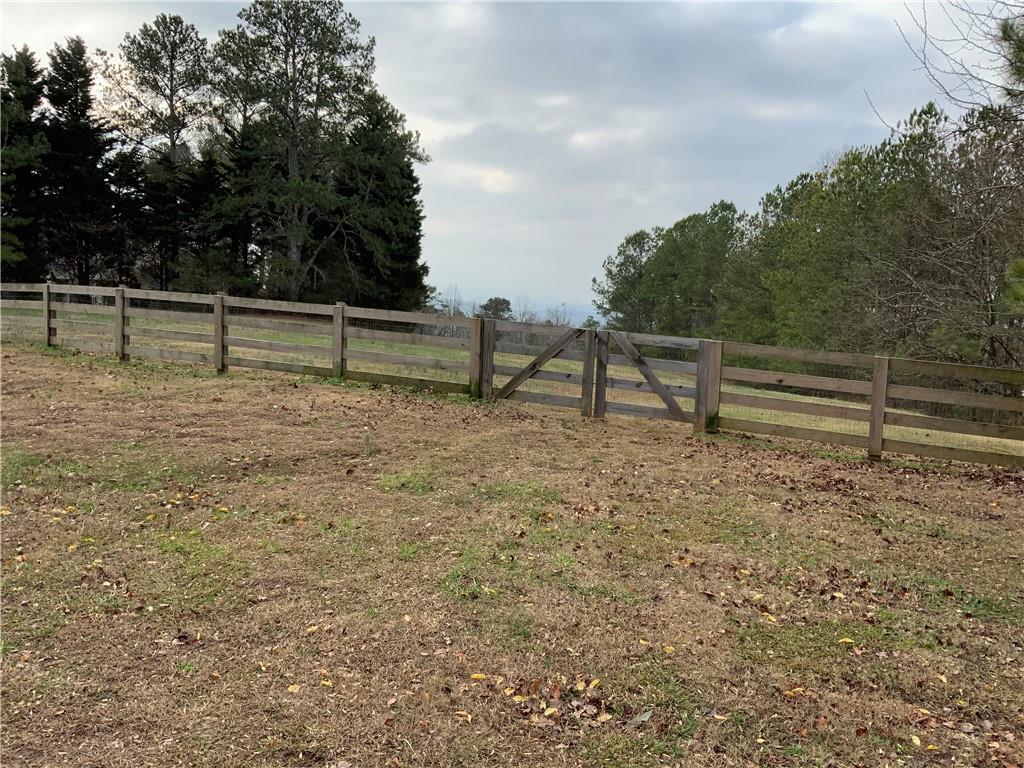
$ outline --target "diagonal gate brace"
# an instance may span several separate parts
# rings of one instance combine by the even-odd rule
[[[653,370],[625,334],[617,331],[612,331],[610,335],[641,373],[651,388],[663,401],[674,419],[682,421],[691,421],[671,393],[657,377]]]
[[[494,399],[501,399],[509,397],[518,387],[534,375],[548,362],[564,349],[567,345],[584,332],[584,329],[570,328],[531,362],[514,376],[494,395]]]

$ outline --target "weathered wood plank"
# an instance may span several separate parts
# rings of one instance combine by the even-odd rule
[[[330,357],[332,350],[330,346],[324,345],[310,345],[241,337],[230,335],[224,335],[223,342],[228,349],[235,348],[252,349],[302,355],[316,355]]]
[[[460,372],[468,372],[468,362],[448,360],[423,356],[395,354],[349,348],[345,350],[345,360],[357,360],[394,365]]]
[[[448,326],[469,327],[470,318],[457,317],[419,312],[410,312],[391,310],[363,308],[349,307],[347,313],[349,317],[359,319],[381,320],[393,322],[440,326]]]
[[[359,382],[397,386],[454,394],[469,394],[469,387],[468,383],[442,381],[420,378],[348,369],[346,373],[345,379]]]
[[[786,360],[800,362],[863,368],[869,368],[873,366],[874,356],[864,354],[822,351],[733,342],[725,342],[724,354],[728,356],[739,356]]]
[[[889,366],[891,371],[901,373],[911,373],[973,380],[985,382],[990,381],[1006,383],[1013,385],[1024,386],[1024,370],[1001,368],[934,361],[900,358],[890,358]]]
[[[469,352],[468,370],[469,374],[470,395],[479,399],[481,395],[481,384],[480,379],[482,372],[481,363],[482,365],[481,349],[483,318],[475,317],[470,320],[469,334],[472,341]]]
[[[593,401],[595,366],[596,344],[596,331],[589,329],[584,332],[584,352],[583,371],[581,379],[581,415],[585,417],[591,416],[593,411]]]
[[[225,312],[225,326],[228,331],[236,329],[261,329],[302,334],[332,336],[333,323],[314,321],[286,320],[245,315],[238,315]]]
[[[1024,467],[1024,455],[1014,455],[995,452],[956,448],[929,444],[889,439],[885,439],[882,446],[884,451],[889,452],[914,455],[940,459],[961,461],[1011,467]]]
[[[41,300],[4,299],[3,299],[0,302],[0,309],[30,309],[37,310],[41,312],[42,308],[42,304]]]
[[[291,313],[295,314],[333,316],[333,309],[334,305],[326,304],[297,302],[278,300],[224,296],[224,303],[226,308],[242,308],[254,310],[275,311]]]
[[[71,348],[87,352],[103,354],[112,354],[115,350],[113,341],[101,341],[87,340],[79,338],[65,337],[58,336],[52,339],[52,344]]]
[[[869,409],[828,403],[791,400],[766,396],[753,395],[723,391],[721,395],[721,403],[760,409],[793,413],[830,418],[867,422],[870,416]]]
[[[583,384],[583,375],[579,373],[550,370],[542,370],[537,371],[531,378],[538,380],[543,380],[569,384]],[[494,365],[494,372],[496,375],[512,377],[522,369],[516,366]]]
[[[309,365],[275,360],[267,360],[239,357],[226,354],[224,360],[226,366],[242,367],[263,370],[279,371],[314,376],[319,376],[327,378],[333,376],[331,367]]]
[[[628,332],[624,335],[635,345],[639,345],[656,346],[682,350],[698,350],[700,339],[695,338],[681,337],[642,333],[634,333]]]
[[[608,361],[609,352],[608,331],[599,331],[597,335],[595,358],[596,356],[594,408],[593,415],[597,418],[604,418],[606,414],[607,399]]]
[[[225,318],[224,295],[219,294],[214,297],[213,312],[213,331],[212,338],[214,361],[214,366],[218,373],[224,373],[227,369],[224,359],[227,353],[227,347],[225,343],[226,332],[224,320]]]
[[[124,350],[126,342],[125,327],[125,318],[124,311],[126,304],[126,299],[123,285],[115,290],[114,311],[113,315],[114,353],[120,362],[125,360],[125,354]]]
[[[675,418],[679,420],[685,420],[685,413],[672,394],[658,378],[645,359],[638,351],[625,334],[615,331],[611,331],[611,339],[615,341],[650,385],[654,393],[658,395]]]
[[[50,323],[50,328],[63,329],[70,331],[79,331],[85,333],[110,334],[115,326],[111,323],[107,323],[80,321],[76,320],[74,321],[58,318],[51,318]]]
[[[211,326],[213,314],[209,312],[193,312],[170,310],[159,310],[129,306],[125,308],[125,318],[147,318],[161,320],[169,320],[189,324]]]
[[[606,412],[616,414],[652,419],[658,419],[679,421],[667,408],[611,401],[606,401]],[[693,419],[693,413],[684,411],[683,422],[692,423]]]
[[[694,433],[708,432],[713,433],[717,431],[720,405],[722,379],[721,379],[724,345],[721,341],[701,340],[699,344],[697,381],[697,393],[695,401]]]
[[[52,317],[51,306],[52,297],[48,282],[43,288],[41,299],[43,323],[42,322],[43,342],[48,347],[51,343],[51,333],[52,329],[51,322]]]
[[[1016,426],[928,416],[895,412],[887,412],[885,416],[885,424],[894,426],[940,432],[1024,441],[1024,426]]]
[[[501,320],[495,320],[496,331],[506,333],[522,333],[542,335],[559,336],[564,334],[569,328],[568,326],[557,326],[544,323],[536,323]]]
[[[511,392],[507,399],[550,406],[580,409],[582,401],[580,397],[574,397],[562,395],[535,392],[519,389]]]
[[[851,394],[871,395],[871,382],[808,375],[777,372],[725,366],[722,370],[722,378],[726,380],[786,386],[794,388],[810,389]]]
[[[783,437],[838,444],[862,448],[866,448],[868,439],[866,435],[858,435],[827,430],[783,425],[773,423],[724,417],[719,417],[719,428]]]
[[[209,344],[213,344],[214,338],[212,333],[172,330],[160,328],[152,328],[136,326],[127,326],[124,330],[124,334],[130,339],[135,337]]]
[[[114,297],[114,287],[96,286],[68,285],[63,284],[51,283],[49,289],[51,294],[74,295],[104,296]]]
[[[352,329],[348,327],[346,316],[347,305],[339,302],[334,307],[332,319],[331,354],[332,375],[338,378],[344,377],[346,368],[345,355],[348,338]]]
[[[890,384],[887,393],[889,399],[920,401],[1015,412],[1024,412],[1024,397],[1018,398],[979,394],[952,390],[941,390],[929,388]]]
[[[485,400],[491,399],[493,392],[493,384],[495,369],[495,351],[496,335],[495,320],[485,317],[482,332],[481,355],[482,361],[480,397]]]
[[[527,356],[532,358],[544,351],[544,347],[533,345],[528,345],[516,344],[505,341],[496,341],[495,346],[496,351],[502,353],[507,354]],[[580,350],[563,349],[552,359],[583,361],[584,357],[584,352]]]
[[[466,338],[461,338],[423,334],[386,331],[348,326],[347,331],[348,337],[366,340],[392,342],[430,347],[439,347],[466,350],[470,349],[470,341]]]
[[[212,305],[214,301],[214,296],[209,294],[141,289],[126,288],[125,292],[128,299],[141,299],[180,303],[192,303],[206,305]]]
[[[880,356],[875,358],[873,367],[869,425],[868,450],[868,459],[877,460],[881,458],[888,384],[889,358]]]
[[[41,313],[38,315],[3,315],[0,319],[6,325],[13,327],[25,328],[32,327],[41,327],[43,324],[43,317]]]
[[[696,375],[698,367],[696,362],[670,360],[657,358],[645,357],[646,361],[651,368],[664,371],[690,375]],[[609,365],[620,366],[633,367],[632,363],[626,355],[614,354],[609,354]]]
[[[565,348],[567,344],[576,338],[582,333],[581,329],[569,328],[533,360],[506,382],[495,396],[496,399],[506,398],[522,384]]]
[[[212,353],[203,353],[152,347],[146,347],[129,344],[125,346],[125,354],[136,357],[173,361],[195,363],[205,363],[209,364],[214,362]]]
[[[110,316],[114,314],[116,308],[112,305],[108,305],[87,303],[77,303],[65,302],[51,299],[50,306],[50,311],[59,317],[61,313],[70,315],[77,314],[89,314]]]
[[[606,381],[608,388],[630,391],[650,393],[654,392],[649,383],[643,380],[639,380],[613,377],[607,377]],[[665,388],[676,397],[681,397],[691,399],[696,398],[696,388],[687,386],[670,384],[664,384]]]
[[[13,283],[5,282],[0,284],[0,291],[41,293],[45,284],[46,283]]]

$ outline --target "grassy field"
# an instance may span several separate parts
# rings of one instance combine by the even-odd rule
[[[584,420],[572,412],[507,402],[494,405],[273,374],[134,362],[6,345],[3,353],[2,578],[2,753],[4,766],[522,766],[732,766],[1021,765],[1024,757],[1024,476],[985,468],[911,468],[809,454],[800,444],[773,441],[771,450],[733,437],[695,438],[679,424],[636,419]]]
[[[321,347],[323,352],[306,351],[300,354],[239,348],[231,350],[230,354],[252,359],[330,366],[330,340],[328,336],[239,327],[231,333],[249,338]],[[888,425],[885,430],[886,438],[1024,456],[1024,445],[1021,441],[937,432]],[[722,416],[862,435],[867,435],[869,425],[865,422],[789,413],[728,404],[721,407]],[[450,348],[403,343],[350,339],[347,344],[354,349],[468,362],[468,352]],[[348,366],[353,370],[464,383],[468,382],[468,373],[364,361],[351,361]],[[38,320],[38,314],[30,310],[7,310],[3,338],[19,340],[32,339],[39,336],[39,327],[25,325],[27,318]],[[211,333],[208,314],[193,324],[145,318],[131,320],[138,327]],[[781,399],[835,404],[835,399],[783,392],[770,392],[735,383],[725,383],[723,391],[750,394],[767,394]],[[663,405],[655,394],[609,388],[608,401],[659,407]],[[520,388],[529,391],[580,397],[580,386],[549,381],[531,380]],[[210,353],[211,345],[140,337],[137,342],[141,346]],[[499,353],[495,358],[498,365],[523,367],[532,360],[529,356]],[[74,337],[89,341],[110,341],[111,328],[74,332]],[[548,370],[581,373],[581,362],[555,359],[544,367]],[[639,381],[641,377],[635,367],[609,366],[609,377]],[[666,383],[694,387],[694,377],[659,370],[658,375]],[[77,321],[112,323],[110,317],[62,312],[60,316]],[[692,411],[695,405],[691,399],[677,398],[684,410]],[[506,376],[495,376],[497,387],[507,381]],[[837,376],[848,376],[852,371],[838,371]]]

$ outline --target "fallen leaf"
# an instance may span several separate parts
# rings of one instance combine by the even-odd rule
[[[290,684],[287,689],[289,693],[297,693],[301,690],[302,686],[299,684]]]

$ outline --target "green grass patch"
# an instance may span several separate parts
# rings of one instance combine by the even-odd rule
[[[0,450],[0,480],[4,489],[8,489],[20,484],[27,485],[32,484],[38,475],[40,469],[44,463],[44,457],[27,452],[12,446],[3,446]]]
[[[424,542],[420,541],[406,541],[401,542],[397,545],[395,557],[399,562],[410,562],[415,560],[423,554],[428,549],[428,545]]]
[[[424,470],[408,470],[398,473],[381,475],[377,481],[378,488],[387,492],[403,492],[418,495],[425,495],[435,490],[435,484],[432,474]]]
[[[478,491],[479,495],[491,504],[510,507],[534,520],[541,520],[545,508],[560,502],[561,498],[557,491],[550,488],[540,481],[533,480],[529,481],[511,481],[482,484]]]

